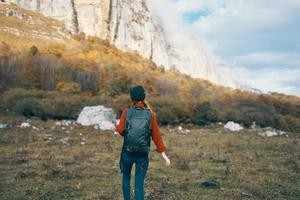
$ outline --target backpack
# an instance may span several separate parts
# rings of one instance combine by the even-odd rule
[[[151,114],[147,107],[140,107],[130,106],[127,112],[126,119],[126,125],[124,137],[123,149],[133,155],[140,156],[146,156],[150,152],[151,138]]]

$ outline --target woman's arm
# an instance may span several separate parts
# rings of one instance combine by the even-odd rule
[[[157,150],[162,156],[165,161],[166,166],[168,166],[170,165],[170,161],[165,152],[166,150],[166,148],[163,142],[162,136],[161,136],[157,120],[155,113],[151,112],[152,128],[152,137],[154,142],[157,147]]]
[[[125,132],[125,126],[126,118],[127,110],[129,109],[125,108],[127,109],[124,109],[121,115],[119,123],[116,127],[115,131],[119,133],[119,134],[123,136],[124,130]]]
[[[158,124],[158,122],[156,116],[154,112],[151,112],[151,118],[152,122],[151,120],[152,126],[152,138],[157,148],[157,152],[160,153],[164,152],[165,150],[166,152],[166,148],[163,142],[163,141]]]
[[[166,152],[162,152],[161,154],[162,156],[165,160],[166,167],[167,166],[171,165],[170,164],[170,160],[165,153]]]

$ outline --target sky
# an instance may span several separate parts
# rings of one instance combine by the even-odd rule
[[[151,10],[160,16],[166,27],[173,32],[185,32],[196,37],[199,41],[208,55],[219,62],[224,64],[230,68],[233,79],[266,92],[277,92],[300,96],[300,0],[148,0]]]

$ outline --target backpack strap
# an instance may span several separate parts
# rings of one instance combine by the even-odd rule
[[[129,125],[128,120],[132,115],[135,108],[133,107],[135,106],[130,106],[127,111],[126,115],[125,126],[125,133],[126,135],[128,128],[128,123]]]

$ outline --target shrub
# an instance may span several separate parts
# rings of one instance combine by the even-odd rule
[[[288,124],[288,128],[287,130],[293,132],[300,133],[300,119],[298,118],[296,118],[292,116],[285,116],[284,118],[287,124]],[[284,130],[286,130],[285,128],[287,127],[283,126],[283,124],[279,124],[279,127],[277,128]]]
[[[13,109],[14,111],[23,115],[27,117],[37,116],[43,119],[47,118],[47,112],[43,106],[39,98],[30,97],[28,98],[20,99],[16,104],[14,108]]]
[[[131,101],[129,97],[129,95],[119,95],[121,96],[117,96],[113,98],[112,97],[112,101],[110,105],[108,105],[108,107],[112,107],[118,116],[120,116],[122,111],[123,111],[124,108],[130,105]]]
[[[150,104],[155,112],[156,112],[159,123],[164,125],[169,124],[174,124],[186,122],[189,118],[190,117],[186,108],[183,103],[173,98],[165,97],[167,96],[161,96],[163,97],[158,97],[150,98]]]
[[[58,93],[52,95],[52,98],[44,98],[43,101],[43,105],[45,109],[49,112],[48,118],[61,119],[76,119],[79,113],[86,104],[86,102],[85,98],[83,98],[77,95],[71,95]]]
[[[21,114],[27,117],[36,116],[42,119],[50,119],[48,118],[57,119],[76,119],[79,113],[83,107],[90,104],[87,98],[67,93],[49,92],[38,90],[12,89],[3,93],[1,97],[0,105],[1,109],[7,109],[11,111],[16,113]]]
[[[17,102],[23,99],[32,98],[30,99],[43,98],[45,92],[38,90],[27,90],[19,88],[13,88],[15,89],[11,89],[5,92],[1,95],[0,104],[1,109],[4,109],[13,110],[17,104]]]
[[[56,86],[56,90],[61,92],[74,93],[80,92],[81,88],[80,84],[73,82],[66,82],[63,81],[59,82]]]
[[[207,122],[213,121],[213,122],[217,121],[217,114],[216,110],[214,110],[209,102],[203,102],[205,103],[201,103],[195,106],[195,108],[192,114],[192,118],[191,119],[192,123],[199,125],[204,125],[209,123]]]
[[[116,96],[124,94],[129,94],[130,90],[132,86],[132,79],[126,75],[121,75],[118,77],[112,78],[111,80],[106,83],[106,85],[105,89],[106,93],[110,96]]]
[[[22,67],[17,70],[16,75],[17,73],[17,78],[21,81],[26,88],[40,88],[42,83],[40,66],[36,61],[33,55],[29,54],[26,54],[23,59],[22,62]]]

